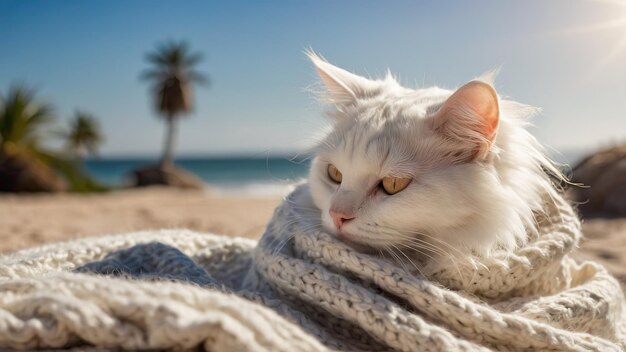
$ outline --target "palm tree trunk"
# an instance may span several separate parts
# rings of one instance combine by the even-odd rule
[[[160,163],[160,166],[163,166],[172,164],[173,149],[174,145],[177,128],[176,120],[174,114],[170,114],[166,119],[167,123],[165,142],[163,151]]]

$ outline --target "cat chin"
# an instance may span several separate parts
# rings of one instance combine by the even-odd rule
[[[368,254],[373,254],[378,253],[378,249],[373,246],[369,244],[365,244],[354,240],[348,235],[341,233],[333,235],[338,239],[355,250],[361,253]]]
[[[333,227],[332,229],[324,225],[324,230],[335,238],[339,240],[345,244],[359,252],[367,254],[371,254],[379,252],[376,246],[369,243],[364,243],[365,240],[359,240],[358,236],[345,231],[335,230]]]

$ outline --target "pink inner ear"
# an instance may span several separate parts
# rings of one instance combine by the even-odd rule
[[[492,142],[495,137],[495,133],[499,122],[499,110],[497,94],[491,86],[485,83],[478,81],[472,81],[457,90],[448,100],[445,104],[446,111],[457,108],[462,111],[468,108],[476,114],[481,121],[479,125],[481,129],[479,132],[488,140]]]

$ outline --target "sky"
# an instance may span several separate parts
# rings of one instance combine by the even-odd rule
[[[185,40],[206,58],[197,68],[210,77],[210,85],[196,88],[194,112],[181,121],[176,151],[180,155],[249,154],[256,155],[288,153],[306,148],[328,123],[322,114],[326,108],[315,101],[308,88],[316,82],[315,72],[302,51],[310,46],[336,65],[361,75],[380,77],[389,69],[407,86],[457,87],[490,69],[501,68],[495,86],[501,95],[544,109],[534,120],[533,134],[547,146],[565,152],[596,148],[626,140],[626,1],[554,0],[508,1],[327,1],[142,1],[67,1],[0,0],[0,94],[5,94],[11,84],[25,84],[37,89],[38,97],[55,105],[59,126],[63,126],[77,109],[97,115],[106,139],[100,151],[103,156],[155,156],[160,152],[165,126],[153,110],[147,84],[138,77],[148,67],[144,56],[163,40]]]

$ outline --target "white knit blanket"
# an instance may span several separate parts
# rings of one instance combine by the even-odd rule
[[[270,351],[381,350],[422,351],[489,350],[622,351],[626,345],[626,325],[623,294],[618,283],[601,266],[590,262],[577,263],[568,256],[580,240],[580,227],[573,210],[560,198],[547,217],[540,219],[541,229],[530,244],[513,253],[503,253],[489,259],[470,258],[473,265],[452,265],[444,270],[427,272],[427,279],[383,258],[361,253],[312,227],[307,186],[300,186],[279,207],[260,242],[177,230],[135,233],[67,242],[23,251],[0,258],[0,349],[15,348],[23,349],[92,346],[120,349],[203,349],[209,351]]]

